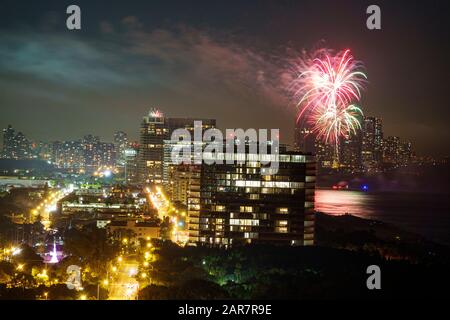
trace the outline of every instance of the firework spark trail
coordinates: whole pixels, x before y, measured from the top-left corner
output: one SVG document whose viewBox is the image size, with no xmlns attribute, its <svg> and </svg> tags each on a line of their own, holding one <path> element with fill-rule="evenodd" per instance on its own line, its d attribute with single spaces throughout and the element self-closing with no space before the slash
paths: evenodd
<svg viewBox="0 0 450 320">
<path fill-rule="evenodd" d="M 361 90 L 367 78 L 361 70 L 362 64 L 354 60 L 349 50 L 342 51 L 334 55 L 329 51 L 323 49 L 315 53 L 313 58 L 300 59 L 295 66 L 295 77 L 290 89 L 296 101 L 296 105 L 299 110 L 297 121 L 305 121 L 312 126 L 312 131 L 316 133 L 317 137 L 327 143 L 334 143 L 337 149 L 339 137 L 346 136 L 360 128 L 360 118 L 363 114 L 361 109 L 354 104 L 361 99 Z"/>
</svg>

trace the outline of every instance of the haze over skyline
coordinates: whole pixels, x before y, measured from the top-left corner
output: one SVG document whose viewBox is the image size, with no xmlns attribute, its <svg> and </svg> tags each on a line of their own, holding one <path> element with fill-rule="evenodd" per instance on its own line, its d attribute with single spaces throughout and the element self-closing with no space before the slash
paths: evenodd
<svg viewBox="0 0 450 320">
<path fill-rule="evenodd" d="M 181 1 L 152 2 L 132 1 L 121 3 L 77 1 L 82 11 L 82 31 L 70 31 L 65 28 L 65 10 L 71 1 L 3 1 L 0 8 L 6 17 L 0 21 L 0 128 L 10 124 L 32 140 L 53 140 L 76 139 L 90 133 L 111 141 L 115 130 L 126 131 L 132 139 L 138 139 L 139 122 L 151 107 L 158 107 L 169 117 L 216 118 L 219 128 L 280 128 L 282 141 L 292 144 L 295 110 L 283 94 L 283 69 L 291 53 L 323 46 L 339 50 L 350 48 L 356 59 L 363 61 L 369 78 L 367 89 L 363 94 L 362 105 L 365 115 L 382 117 L 385 135 L 394 135 L 413 142 L 416 153 L 441 156 L 450 154 L 448 122 L 450 113 L 444 93 L 449 66 L 448 60 L 447 3 L 434 1 L 426 5 L 403 0 L 393 3 L 378 1 L 382 11 L 382 31 L 370 31 L 365 27 L 367 2 L 301 1 L 198 1 L 194 4 Z"/>
</svg>

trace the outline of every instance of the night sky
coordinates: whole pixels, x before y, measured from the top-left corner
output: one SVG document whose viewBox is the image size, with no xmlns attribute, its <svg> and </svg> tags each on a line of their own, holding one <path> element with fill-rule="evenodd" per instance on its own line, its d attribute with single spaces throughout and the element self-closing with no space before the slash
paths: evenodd
<svg viewBox="0 0 450 320">
<path fill-rule="evenodd" d="M 89 132 L 111 142 L 114 131 L 123 130 L 136 140 L 142 116 L 152 107 L 159 107 L 167 116 L 216 118 L 220 128 L 280 128 L 282 141 L 292 143 L 295 110 L 287 101 L 280 87 L 279 78 L 288 56 L 303 49 L 310 50 L 322 46 L 338 50 L 350 48 L 355 58 L 364 62 L 369 81 L 361 103 L 365 114 L 382 117 L 385 136 L 395 135 L 412 142 L 417 154 L 450 155 L 449 110 L 449 1 L 256 1 L 186 1 L 61 1 L 1 1 L 0 7 L 0 128 L 10 124 L 34 140 L 78 139 Z M 82 31 L 66 30 L 66 7 L 71 4 L 80 5 L 82 13 Z M 371 31 L 366 28 L 366 9 L 369 4 L 379 4 L 382 14 L 382 30 Z"/>
</svg>

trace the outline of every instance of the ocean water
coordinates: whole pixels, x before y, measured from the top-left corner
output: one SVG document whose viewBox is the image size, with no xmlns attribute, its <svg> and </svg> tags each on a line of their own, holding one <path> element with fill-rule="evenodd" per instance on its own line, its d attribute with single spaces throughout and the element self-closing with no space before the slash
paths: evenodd
<svg viewBox="0 0 450 320">
<path fill-rule="evenodd" d="M 315 201 L 315 207 L 316 211 L 334 215 L 339 215 L 347 213 L 364 218 L 373 219 L 393 224 L 406 230 L 420 234 L 428 238 L 428 239 L 450 244 L 450 194 L 444 194 L 419 193 L 399 192 L 385 192 L 375 193 L 358 191 L 338 190 L 328 190 L 321 189 L 316 190 Z"/>
</svg>

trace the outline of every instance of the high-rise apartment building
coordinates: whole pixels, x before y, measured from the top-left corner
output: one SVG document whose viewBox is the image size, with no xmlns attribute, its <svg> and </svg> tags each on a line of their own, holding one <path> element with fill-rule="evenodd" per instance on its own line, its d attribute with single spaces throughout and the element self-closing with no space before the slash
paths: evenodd
<svg viewBox="0 0 450 320">
<path fill-rule="evenodd" d="M 152 109 L 147 116 L 144 116 L 141 124 L 140 133 L 140 140 L 138 170 L 139 181 L 143 183 L 162 183 L 163 179 L 163 152 L 164 140 L 168 139 L 169 133 L 164 115 L 160 110 Z"/>
<path fill-rule="evenodd" d="M 174 169 L 169 167 L 173 166 L 172 159 L 172 151 L 174 147 L 181 144 L 192 149 L 192 154 L 194 150 L 194 146 L 193 142 L 195 138 L 195 130 L 197 130 L 201 135 L 202 138 L 204 133 L 207 129 L 212 129 L 216 127 L 216 119 L 173 118 L 167 118 L 169 133 L 170 138 L 173 132 L 178 129 L 185 129 L 189 133 L 190 137 L 183 136 L 184 142 L 180 141 L 164 140 L 163 172 L 163 184 L 168 185 L 170 181 L 169 174 L 171 170 L 173 174 Z M 197 122 L 198 128 L 193 125 Z M 202 142 L 199 143 L 203 146 Z"/>
<path fill-rule="evenodd" d="M 216 127 L 216 119 L 210 119 L 188 118 L 166 118 L 169 135 L 169 140 L 172 133 L 177 129 L 186 129 L 190 134 L 192 139 L 194 139 L 194 122 L 201 122 L 201 126 L 202 132 L 205 130 Z"/>
<path fill-rule="evenodd" d="M 361 157 L 362 151 L 362 131 L 357 131 L 356 133 L 352 133 L 348 136 L 341 139 L 339 153 L 340 151 L 339 162 L 339 168 L 344 171 L 351 172 L 355 172 L 360 170 L 362 165 Z"/>
<path fill-rule="evenodd" d="M 138 170 L 140 182 L 159 183 L 168 183 L 168 168 L 170 164 L 170 155 L 168 158 L 166 154 L 170 154 L 170 138 L 172 133 L 177 129 L 184 129 L 188 131 L 192 140 L 194 139 L 195 121 L 201 122 L 201 133 L 208 129 L 216 127 L 216 120 L 212 119 L 184 118 L 166 118 L 160 110 L 152 109 L 147 116 L 144 117 L 141 126 L 140 137 L 139 160 Z M 164 148 L 164 143 L 168 144 L 168 147 Z"/>
<path fill-rule="evenodd" d="M 91 135 L 87 135 L 82 140 L 55 142 L 51 145 L 51 158 L 53 163 L 59 168 L 71 169 L 82 172 L 91 173 L 102 167 L 113 167 L 115 164 L 115 159 L 116 155 L 114 143 L 101 142 L 99 138 Z"/>
<path fill-rule="evenodd" d="M 326 169 L 326 170 L 334 168 L 337 168 L 337 164 L 335 154 L 335 148 L 332 144 L 327 144 L 320 140 L 316 140 L 315 145 L 317 166 L 318 170 Z"/>
<path fill-rule="evenodd" d="M 85 166 L 85 159 L 84 154 L 83 145 L 81 141 L 65 141 L 61 142 L 57 141 L 53 143 L 53 155 L 52 157 L 55 164 L 58 168 L 73 169 L 80 170 L 84 170 Z"/>
<path fill-rule="evenodd" d="M 412 157 L 412 146 L 410 142 L 401 141 L 399 137 L 389 136 L 384 140 L 383 149 L 383 162 L 386 168 L 395 167 L 408 165 L 411 161 Z"/>
<path fill-rule="evenodd" d="M 134 183 L 138 182 L 138 161 L 139 163 L 138 153 L 139 147 L 137 143 L 130 143 L 128 148 L 123 151 L 124 155 L 125 162 L 124 167 L 124 179 L 126 183 Z"/>
<path fill-rule="evenodd" d="M 25 136 L 22 132 L 16 132 L 10 124 L 6 129 L 3 130 L 3 148 L 1 156 L 4 158 L 13 159 L 32 159 L 33 157 L 32 147 L 30 142 Z"/>
<path fill-rule="evenodd" d="M 116 152 L 116 159 L 117 165 L 123 167 L 125 163 L 125 156 L 124 151 L 129 148 L 128 147 L 128 137 L 126 133 L 122 131 L 116 131 L 114 135 L 114 144 Z"/>
<path fill-rule="evenodd" d="M 363 133 L 362 140 L 362 149 L 361 151 L 362 163 L 366 170 L 377 170 L 380 166 L 382 161 L 383 149 L 383 140 L 382 121 L 380 118 L 372 117 L 365 117 L 363 123 L 362 129 Z"/>
<path fill-rule="evenodd" d="M 187 206 L 188 202 L 190 186 L 193 180 L 196 179 L 196 175 L 195 171 L 191 165 L 180 164 L 178 165 L 170 165 L 168 169 L 169 169 L 168 176 L 169 183 L 166 184 L 166 189 L 171 201 L 176 204 L 180 204 L 183 206 Z"/>
<path fill-rule="evenodd" d="M 188 199 L 188 217 L 189 239 L 193 243 L 218 246 L 225 246 L 249 243 L 274 243 L 296 245 L 312 245 L 314 241 L 314 201 L 315 179 L 316 174 L 314 157 L 297 152 L 288 152 L 280 147 L 279 162 L 279 168 L 276 173 L 269 175 L 262 174 L 267 168 L 261 162 L 265 155 L 251 153 L 247 147 L 245 154 L 235 153 L 231 155 L 231 159 L 246 159 L 242 163 L 226 164 L 210 164 L 191 165 Z M 218 158 L 226 156 L 218 154 Z"/>
<path fill-rule="evenodd" d="M 302 121 L 297 121 L 294 130 L 294 147 L 296 151 L 307 153 L 316 154 L 317 151 L 315 143 L 316 141 L 316 135 L 309 126 L 304 124 Z"/>
<path fill-rule="evenodd" d="M 14 139 L 16 134 L 14 129 L 13 129 L 11 125 L 7 125 L 9 126 L 3 130 L 3 143 L 2 158 L 8 158 L 13 159 L 16 157 L 14 145 L 15 143 Z"/>
<path fill-rule="evenodd" d="M 97 149 L 100 142 L 100 138 L 97 136 L 90 135 L 86 135 L 85 137 L 84 135 L 82 142 L 84 158 L 84 165 L 86 172 L 90 172 L 91 173 L 95 171 L 97 169 L 98 161 L 97 162 L 98 153 Z"/>
<path fill-rule="evenodd" d="M 115 147 L 114 143 L 101 142 L 99 136 L 87 135 L 83 138 L 82 143 L 84 158 L 84 165 L 85 171 L 90 173 L 94 172 L 101 167 L 111 167 L 115 165 L 116 158 Z"/>
</svg>

